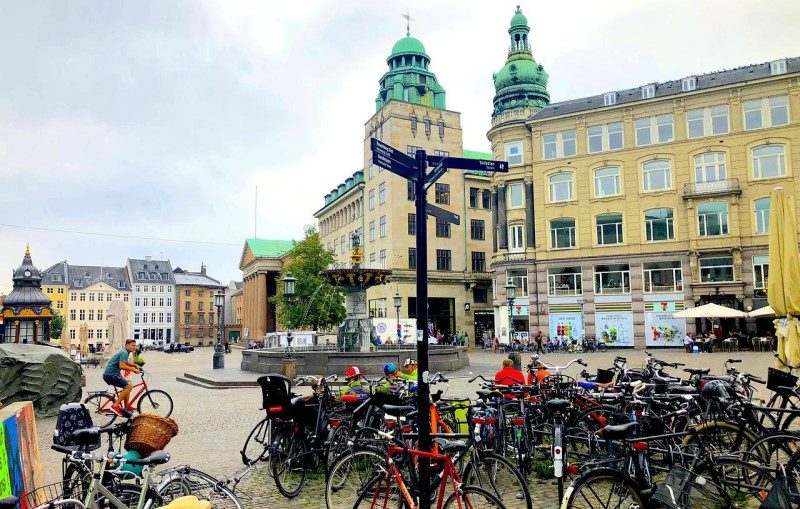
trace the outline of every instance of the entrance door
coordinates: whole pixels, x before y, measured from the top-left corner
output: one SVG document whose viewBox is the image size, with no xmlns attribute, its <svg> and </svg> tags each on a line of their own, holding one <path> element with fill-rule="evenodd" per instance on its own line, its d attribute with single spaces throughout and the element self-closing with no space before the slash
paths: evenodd
<svg viewBox="0 0 800 509">
<path fill-rule="evenodd" d="M 476 346 L 482 346 L 486 340 L 490 342 L 494 331 L 494 315 L 492 311 L 488 311 L 484 312 L 475 312 L 475 326 L 474 337 Z"/>
</svg>

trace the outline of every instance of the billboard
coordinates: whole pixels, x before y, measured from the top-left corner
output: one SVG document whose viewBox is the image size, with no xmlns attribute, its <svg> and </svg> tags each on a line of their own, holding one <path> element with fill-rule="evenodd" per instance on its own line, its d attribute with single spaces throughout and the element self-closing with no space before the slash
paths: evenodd
<svg viewBox="0 0 800 509">
<path fill-rule="evenodd" d="M 651 347 L 683 347 L 683 339 L 686 333 L 686 319 L 673 318 L 673 312 L 685 310 L 685 304 L 681 301 L 677 302 L 671 301 L 663 301 L 661 302 L 649 302 L 645 303 L 645 326 L 646 346 Z"/>
<path fill-rule="evenodd" d="M 597 303 L 596 308 L 595 321 L 596 339 L 610 347 L 633 347 L 634 343 L 633 322 L 633 316 L 631 303 Z"/>
</svg>

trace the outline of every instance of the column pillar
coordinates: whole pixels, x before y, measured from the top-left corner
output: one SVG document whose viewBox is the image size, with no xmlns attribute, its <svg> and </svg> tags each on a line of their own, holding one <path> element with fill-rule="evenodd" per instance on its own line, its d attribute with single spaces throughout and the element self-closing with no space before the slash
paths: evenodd
<svg viewBox="0 0 800 509">
<path fill-rule="evenodd" d="M 492 244 L 493 252 L 498 252 L 498 195 L 497 188 L 493 188 L 491 196 L 492 222 Z"/>
<path fill-rule="evenodd" d="M 526 179 L 525 184 L 526 221 L 526 246 L 529 247 L 534 248 L 536 244 L 535 234 L 534 211 L 534 206 L 533 183 Z"/>
<path fill-rule="evenodd" d="M 497 211 L 498 215 L 498 250 L 503 250 L 508 248 L 507 235 L 507 221 L 506 212 L 507 208 L 506 203 L 506 186 L 503 184 L 498 187 L 497 195 L 498 199 Z"/>
</svg>

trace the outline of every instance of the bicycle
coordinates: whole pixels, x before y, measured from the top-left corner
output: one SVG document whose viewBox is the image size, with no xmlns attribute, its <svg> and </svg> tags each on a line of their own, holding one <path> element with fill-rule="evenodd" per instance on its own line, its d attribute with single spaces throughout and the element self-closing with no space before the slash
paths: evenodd
<svg viewBox="0 0 800 509">
<path fill-rule="evenodd" d="M 129 398 L 129 403 L 132 407 L 135 403 L 137 413 L 151 413 L 164 417 L 168 417 L 172 414 L 174 404 L 170 395 L 162 390 L 149 388 L 145 372 L 140 373 L 141 381 L 133 385 L 133 389 Z M 111 408 L 119 395 L 120 389 L 115 387 L 113 394 L 109 390 L 99 391 L 91 391 L 83 403 L 92 410 L 94 423 L 103 428 L 110 426 L 118 416 Z"/>
</svg>

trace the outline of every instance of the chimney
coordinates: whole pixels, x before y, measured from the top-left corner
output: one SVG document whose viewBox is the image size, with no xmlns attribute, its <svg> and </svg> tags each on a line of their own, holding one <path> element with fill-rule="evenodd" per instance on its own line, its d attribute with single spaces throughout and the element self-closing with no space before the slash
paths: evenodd
<svg viewBox="0 0 800 509">
<path fill-rule="evenodd" d="M 205 276 L 206 274 L 206 265 L 203 263 L 201 263 L 201 274 Z"/>
</svg>

